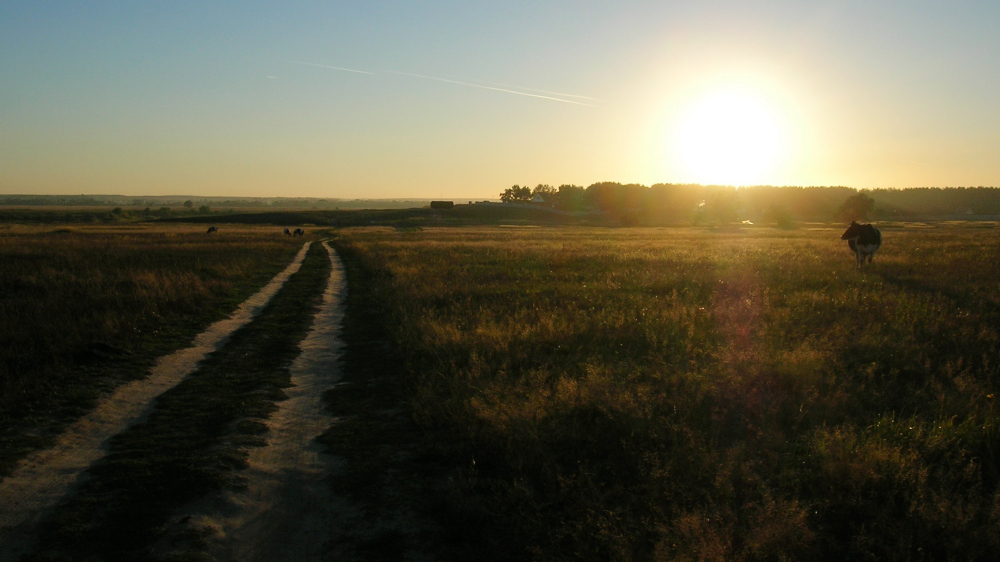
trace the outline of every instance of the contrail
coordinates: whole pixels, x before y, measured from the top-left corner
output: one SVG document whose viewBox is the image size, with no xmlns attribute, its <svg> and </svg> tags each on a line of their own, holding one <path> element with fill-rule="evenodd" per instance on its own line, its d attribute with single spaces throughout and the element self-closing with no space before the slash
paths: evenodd
<svg viewBox="0 0 1000 562">
<path fill-rule="evenodd" d="M 286 62 L 303 65 L 313 66 L 344 71 L 371 75 L 376 74 L 373 72 L 359 70 L 327 65 L 306 62 L 289 60 Z"/>
<path fill-rule="evenodd" d="M 442 78 L 390 70 L 380 70 L 379 72 L 432 80 L 471 87 L 484 89 L 565 103 L 590 107 L 595 105 L 552 96 L 570 97 L 594 101 L 599 101 L 591 97 L 569 94 L 565 94 L 530 88 L 522 88 L 518 86 L 509 86 L 502 88 Z M 373 75 L 377 72 L 359 70 L 341 67 L 300 61 L 289 60 L 285 62 L 364 74 Z M 551 95 L 534 94 L 507 88 L 515 88 L 533 91 Z"/>
<path fill-rule="evenodd" d="M 565 97 L 577 98 L 597 102 L 601 101 L 591 97 L 580 95 L 557 92 L 539 89 L 493 82 L 497 85 L 511 88 L 515 88 L 519 90 L 524 90 L 548 94 Z"/>
<path fill-rule="evenodd" d="M 566 103 L 594 107 L 592 104 L 585 103 L 548 96 L 541 95 L 500 88 L 465 82 L 423 75 L 388 70 L 383 72 L 432 80 L 491 90 L 509 93 L 525 96 L 551 100 Z"/>
</svg>

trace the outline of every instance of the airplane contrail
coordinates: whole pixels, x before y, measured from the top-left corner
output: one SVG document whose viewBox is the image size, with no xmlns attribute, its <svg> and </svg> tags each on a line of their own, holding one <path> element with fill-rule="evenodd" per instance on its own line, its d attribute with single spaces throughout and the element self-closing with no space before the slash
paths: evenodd
<svg viewBox="0 0 1000 562">
<path fill-rule="evenodd" d="M 287 62 L 295 64 L 305 65 L 338 70 L 356 73 L 366 74 L 371 75 L 376 74 L 373 72 L 352 69 L 341 67 L 319 64 L 299 61 L 289 60 Z"/>
<path fill-rule="evenodd" d="M 479 88 L 509 93 L 525 96 L 551 100 L 566 103 L 594 107 L 592 104 L 563 99 L 555 97 L 534 94 L 507 89 L 447 79 L 417 74 L 394 71 L 384 71 L 384 72 L 401 75 L 421 78 Z"/>
<path fill-rule="evenodd" d="M 601 101 L 598 99 L 586 96 L 545 90 L 520 86 L 500 83 L 494 82 L 495 85 L 511 88 L 549 94 L 557 96 L 577 98 L 597 102 Z"/>
<path fill-rule="evenodd" d="M 562 98 L 557 96 L 570 97 L 594 101 L 599 101 L 591 97 L 569 94 L 565 94 L 529 88 L 523 88 L 516 86 L 509 86 L 502 88 L 418 74 L 389 70 L 380 70 L 379 72 L 432 80 L 471 87 L 484 89 L 565 103 L 590 107 L 595 107 L 591 104 Z M 363 74 L 373 75 L 378 72 L 359 70 L 335 66 L 299 61 L 290 60 L 286 62 Z M 507 88 L 515 88 L 553 95 L 543 95 L 530 93 Z"/>
</svg>

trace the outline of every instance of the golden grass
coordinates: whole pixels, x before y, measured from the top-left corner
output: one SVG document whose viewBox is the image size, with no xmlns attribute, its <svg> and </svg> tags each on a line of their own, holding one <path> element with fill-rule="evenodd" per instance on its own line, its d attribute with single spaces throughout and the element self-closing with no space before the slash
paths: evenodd
<svg viewBox="0 0 1000 562">
<path fill-rule="evenodd" d="M 47 435 L 64 422 L 83 412 L 97 395 L 120 382 L 143 376 L 151 360 L 185 343 L 211 321 L 221 318 L 289 262 L 301 242 L 288 240 L 276 229 L 226 227 L 217 235 L 207 236 L 202 226 L 47 226 L 5 225 L 0 231 L 0 394 L 0 475 L 25 451 L 44 444 Z"/>
<path fill-rule="evenodd" d="M 490 523 L 481 537 L 503 558 L 623 560 L 988 559 L 1000 548 L 999 455 L 995 397 L 1000 383 L 1000 261 L 1000 231 L 992 228 L 884 228 L 885 243 L 870 269 L 857 271 L 845 245 L 833 231 L 673 229 L 429 229 L 418 233 L 358 229 L 342 233 L 340 246 L 365 264 L 412 385 L 413 416 L 426 429 L 445 432 L 455 466 L 466 466 L 472 495 Z"/>
</svg>

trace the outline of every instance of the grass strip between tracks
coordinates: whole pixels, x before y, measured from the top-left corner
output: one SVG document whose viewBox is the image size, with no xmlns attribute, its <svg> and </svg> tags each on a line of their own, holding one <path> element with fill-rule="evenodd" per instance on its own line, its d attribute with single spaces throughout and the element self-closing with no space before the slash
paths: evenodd
<svg viewBox="0 0 1000 562">
<path fill-rule="evenodd" d="M 156 542 L 170 514 L 180 506 L 212 490 L 240 484 L 239 469 L 246 465 L 246 447 L 265 445 L 265 420 L 285 396 L 281 389 L 290 385 L 289 366 L 299 352 L 298 345 L 307 333 L 329 274 L 330 264 L 323 246 L 313 243 L 299 272 L 292 276 L 259 316 L 232 336 L 227 344 L 208 358 L 192 376 L 158 398 L 156 408 L 146 421 L 135 425 L 113 439 L 110 453 L 89 470 L 90 478 L 81 485 L 76 494 L 42 525 L 38 549 L 31 559 L 72 559 L 137 560 L 156 559 L 149 546 Z"/>
</svg>

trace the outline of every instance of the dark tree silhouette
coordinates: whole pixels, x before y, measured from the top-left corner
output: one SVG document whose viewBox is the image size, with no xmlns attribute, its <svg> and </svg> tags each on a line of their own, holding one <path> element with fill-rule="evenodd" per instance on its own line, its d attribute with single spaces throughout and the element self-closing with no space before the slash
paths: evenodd
<svg viewBox="0 0 1000 562">
<path fill-rule="evenodd" d="M 531 188 L 526 186 L 522 187 L 518 185 L 514 185 L 500 194 L 501 201 L 505 203 L 524 202 L 529 202 L 533 196 Z"/>
<path fill-rule="evenodd" d="M 713 219 L 717 221 L 720 225 L 727 225 L 737 221 L 739 204 L 735 192 L 726 190 L 715 193 L 708 200 L 708 211 Z"/>
<path fill-rule="evenodd" d="M 556 188 L 546 184 L 538 184 L 532 191 L 532 195 L 540 194 L 547 198 L 549 198 L 557 192 Z"/>
<path fill-rule="evenodd" d="M 555 207 L 561 210 L 577 212 L 586 210 L 588 207 L 588 199 L 584 187 L 568 184 L 559 185 L 558 191 L 552 197 L 553 202 Z"/>
<path fill-rule="evenodd" d="M 871 197 L 864 193 L 860 192 L 847 198 L 838 209 L 835 215 L 836 219 L 844 222 L 853 221 L 868 221 L 871 213 L 874 208 L 875 202 Z"/>
</svg>

